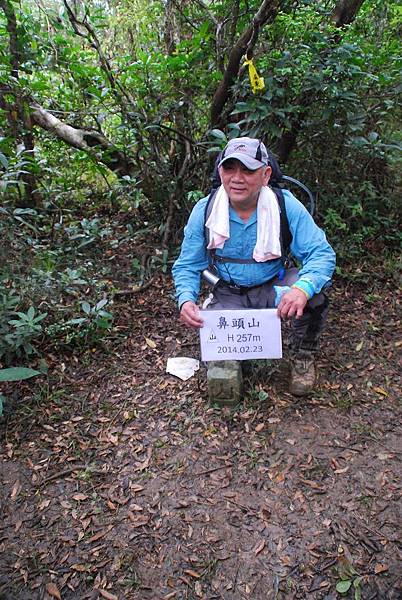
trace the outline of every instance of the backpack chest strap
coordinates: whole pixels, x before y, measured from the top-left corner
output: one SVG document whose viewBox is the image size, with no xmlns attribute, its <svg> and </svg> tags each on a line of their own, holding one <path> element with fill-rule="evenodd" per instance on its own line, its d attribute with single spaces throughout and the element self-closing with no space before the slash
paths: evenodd
<svg viewBox="0 0 402 600">
<path fill-rule="evenodd" d="M 252 258 L 246 259 L 248 258 L 234 258 L 226 256 L 221 256 L 217 255 L 215 250 L 209 250 L 209 253 L 211 257 L 213 262 L 220 263 L 224 263 L 247 264 L 258 264 L 256 260 Z"/>
</svg>

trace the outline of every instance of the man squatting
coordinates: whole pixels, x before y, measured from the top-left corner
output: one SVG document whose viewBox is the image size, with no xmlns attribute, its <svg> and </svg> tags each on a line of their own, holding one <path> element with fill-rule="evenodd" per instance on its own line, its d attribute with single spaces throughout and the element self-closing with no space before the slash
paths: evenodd
<svg viewBox="0 0 402 600">
<path fill-rule="evenodd" d="M 316 377 L 314 359 L 328 312 L 328 300 L 322 290 L 330 282 L 335 266 L 335 253 L 327 241 L 324 233 L 315 223 L 307 209 L 287 190 L 283 190 L 287 216 L 292 237 L 290 251 L 302 266 L 298 271 L 295 267 L 284 269 L 280 237 L 280 210 L 275 194 L 268 185 L 272 171 L 265 145 L 257 139 L 244 137 L 230 140 L 224 151 L 218 169 L 222 184 L 217 193 L 211 212 L 205 224 L 205 210 L 208 198 L 203 198 L 194 206 L 185 229 L 181 252 L 172 269 L 180 312 L 180 321 L 190 327 L 198 328 L 204 325 L 196 304 L 200 289 L 201 274 L 210 265 L 212 251 L 214 269 L 221 282 L 214 288 L 210 309 L 262 308 L 277 308 L 279 317 L 292 320 L 290 343 L 291 373 L 290 392 L 298 396 L 309 394 L 313 389 Z M 205 233 L 205 226 L 209 232 L 208 250 Z M 249 262 L 235 262 L 247 258 Z M 227 263 L 225 257 L 232 258 Z"/>
</svg>

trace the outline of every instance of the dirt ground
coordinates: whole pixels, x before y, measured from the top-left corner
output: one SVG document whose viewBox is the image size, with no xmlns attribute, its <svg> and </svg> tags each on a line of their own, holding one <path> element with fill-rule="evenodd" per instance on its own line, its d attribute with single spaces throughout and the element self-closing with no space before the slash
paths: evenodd
<svg viewBox="0 0 402 600">
<path fill-rule="evenodd" d="M 121 299 L 119 330 L 121 341 L 108 350 L 95 350 L 83 356 L 49 356 L 50 380 L 12 387 L 7 413 L 0 422 L 1 442 L 0 600 L 79 599 L 133 600 L 192 599 L 250 600 L 335 599 L 393 600 L 401 597 L 400 463 L 402 454 L 398 354 L 402 345 L 397 336 L 400 307 L 391 286 L 380 292 L 339 280 L 331 293 L 332 310 L 319 357 L 320 381 L 312 397 L 297 400 L 287 393 L 288 374 L 286 360 L 252 364 L 243 401 L 233 409 L 214 407 L 207 402 L 204 367 L 187 383 L 165 373 L 167 356 L 198 356 L 198 335 L 179 325 L 170 286 L 161 279 L 143 294 Z"/>
</svg>

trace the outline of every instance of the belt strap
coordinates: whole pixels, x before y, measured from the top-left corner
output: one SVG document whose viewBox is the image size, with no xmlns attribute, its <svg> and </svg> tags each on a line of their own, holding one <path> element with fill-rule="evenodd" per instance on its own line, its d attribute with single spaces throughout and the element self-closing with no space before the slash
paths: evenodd
<svg viewBox="0 0 402 600">
<path fill-rule="evenodd" d="M 243 294 L 247 293 L 252 290 L 259 288 L 268 283 L 272 281 L 276 278 L 276 274 L 275 276 L 263 283 L 258 285 L 249 287 L 233 285 L 229 283 L 222 279 L 219 282 L 218 287 L 223 286 L 228 288 L 232 291 L 239 294 Z"/>
</svg>

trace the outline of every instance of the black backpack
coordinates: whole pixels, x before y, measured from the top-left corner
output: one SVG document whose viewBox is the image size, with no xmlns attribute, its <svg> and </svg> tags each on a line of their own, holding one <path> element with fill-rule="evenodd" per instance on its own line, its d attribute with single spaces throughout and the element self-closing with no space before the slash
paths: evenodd
<svg viewBox="0 0 402 600">
<path fill-rule="evenodd" d="M 307 196 L 309 200 L 309 213 L 314 216 L 315 206 L 315 200 L 313 194 L 309 188 L 295 178 L 283 174 L 276 159 L 272 153 L 268 150 L 269 161 L 272 171 L 270 179 L 270 187 L 274 192 L 278 202 L 280 213 L 280 236 L 282 259 L 284 263 L 289 262 L 290 256 L 290 245 L 292 241 L 292 235 L 289 226 L 284 198 L 282 190 L 287 181 L 300 187 Z M 212 186 L 205 209 L 204 218 L 204 226 L 206 245 L 208 247 L 209 239 L 209 231 L 205 225 L 212 210 L 216 195 L 221 183 L 218 166 L 222 158 L 221 152 L 216 159 L 212 179 Z M 215 254 L 215 250 L 208 250 L 212 262 L 230 262 L 240 264 L 245 264 L 254 263 L 255 259 L 236 259 L 228 257 L 221 257 Z"/>
</svg>

